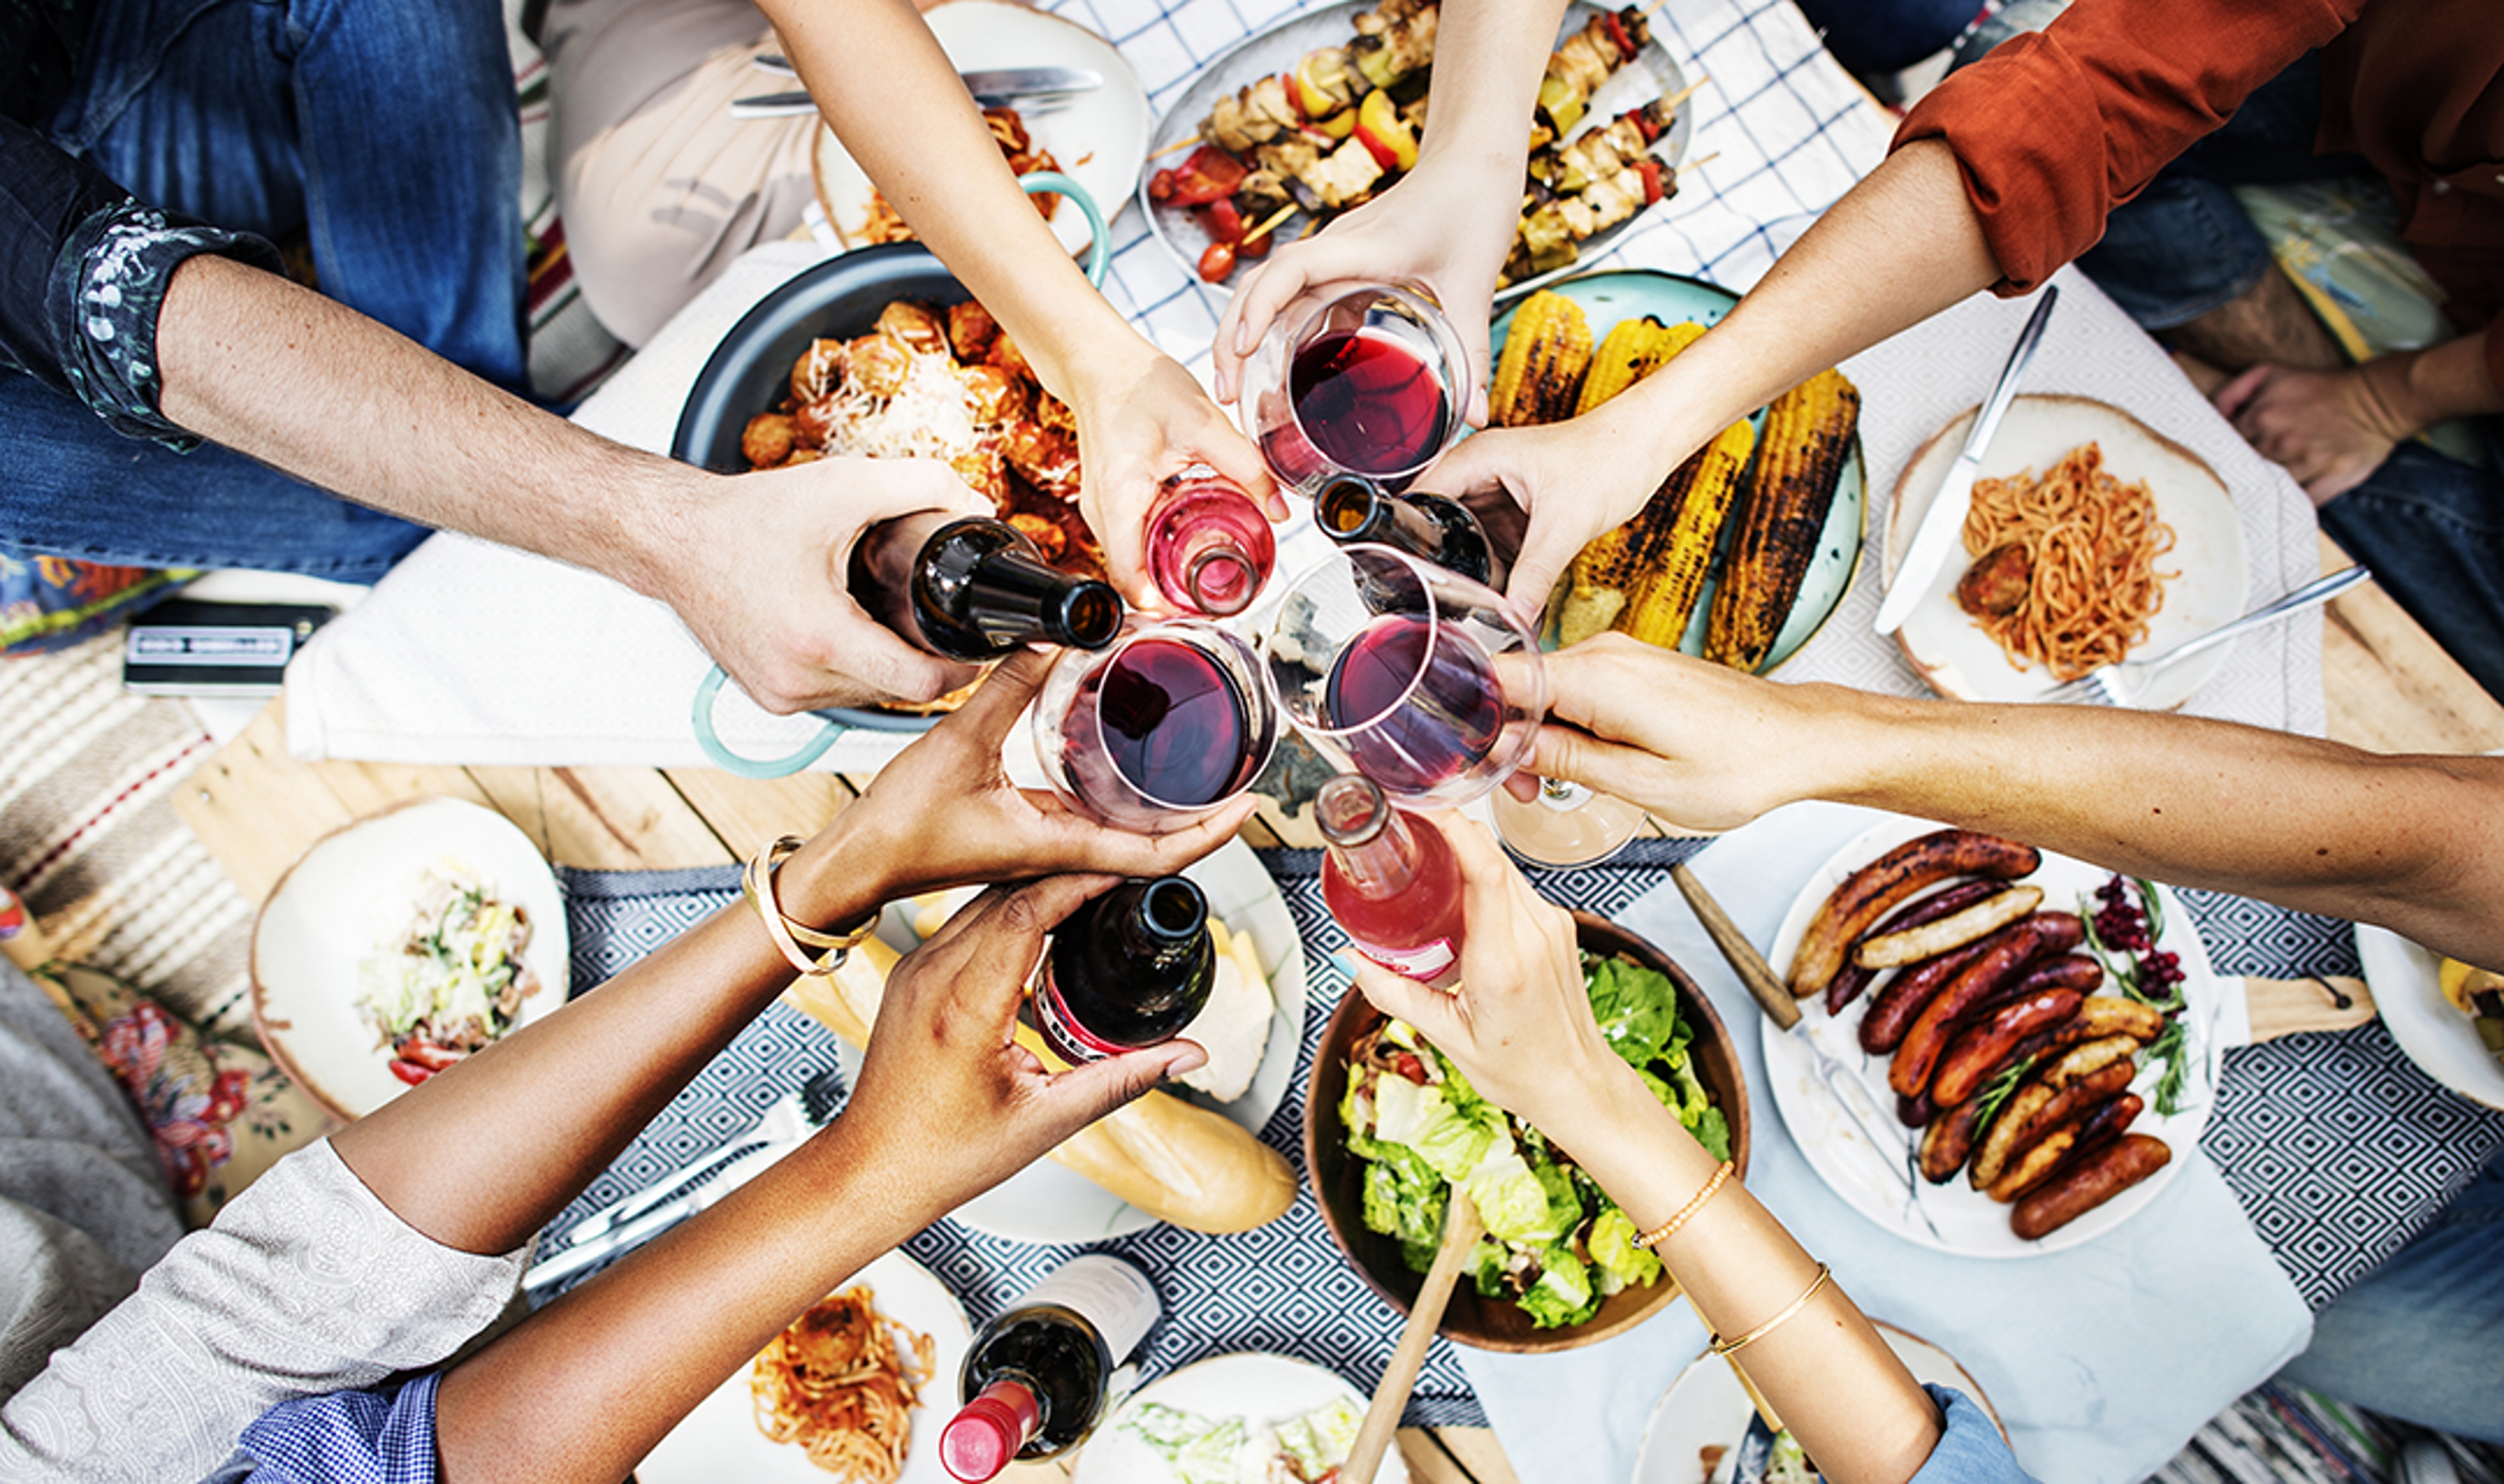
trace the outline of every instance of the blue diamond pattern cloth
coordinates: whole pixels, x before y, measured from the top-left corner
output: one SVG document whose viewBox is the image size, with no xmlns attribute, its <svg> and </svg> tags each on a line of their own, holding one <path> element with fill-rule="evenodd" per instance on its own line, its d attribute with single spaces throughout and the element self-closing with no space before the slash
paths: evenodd
<svg viewBox="0 0 2504 1484">
<path fill-rule="evenodd" d="M 2504 1143 L 2504 1117 L 2468 1105 L 2424 1077 L 2377 1024 L 2345 1033 L 2300 1036 L 2230 1052 L 2205 1147 L 2295 1287 L 2316 1310 L 2400 1245 Z M 1368 1390 L 1387 1363 L 1400 1317 L 1366 1287 L 1337 1250 L 1307 1190 L 1284 1218 L 1253 1232 L 1216 1237 L 1161 1225 L 1105 1245 L 1140 1263 L 1158 1282 L 1166 1311 L 1139 1358 L 1150 1378 L 1206 1356 L 1241 1350 L 1276 1351 L 1323 1364 Z M 667 1177 L 745 1130 L 774 1099 L 837 1064 L 836 1040 L 814 1020 L 778 1003 L 736 1039 L 549 1230 L 554 1237 L 593 1208 Z M 601 983 L 738 895 L 734 867 L 653 873 L 566 872 L 575 994 Z M 2289 977 L 2358 972 L 2348 925 L 2213 893 L 2183 893 L 2219 973 Z M 1320 903 L 1317 851 L 1262 851 L 1304 940 L 1312 1002 L 1290 1093 L 1261 1136 L 1301 1168 L 1302 1089 L 1329 1010 L 1347 986 L 1328 955 L 1345 942 Z M 978 1327 L 1076 1249 L 1013 1241 L 944 1220 L 904 1246 L 952 1288 Z M 1668 866 L 1703 847 L 1699 841 L 1645 841 L 1600 868 L 1532 874 L 1545 895 L 1567 906 L 1612 916 L 1665 883 Z M 1410 1426 L 1481 1426 L 1484 1417 L 1449 1344 L 1436 1343 L 1406 1417 Z"/>
</svg>

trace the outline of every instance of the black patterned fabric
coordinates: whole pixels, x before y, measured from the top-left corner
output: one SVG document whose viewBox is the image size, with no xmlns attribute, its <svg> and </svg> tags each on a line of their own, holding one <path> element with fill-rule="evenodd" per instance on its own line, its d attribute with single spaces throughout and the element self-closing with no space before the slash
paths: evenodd
<svg viewBox="0 0 2504 1484">
<path fill-rule="evenodd" d="M 2349 1032 L 2293 1037 L 2227 1053 L 2217 1107 L 2202 1142 L 2297 1289 L 2316 1310 L 2401 1245 L 2504 1144 L 2504 1116 L 2467 1103 L 2424 1077 L 2377 1024 Z M 1388 1361 L 1400 1317 L 1371 1293 L 1338 1252 L 1307 1190 L 1283 1219 L 1248 1234 L 1210 1236 L 1161 1225 L 1105 1245 L 1140 1263 L 1158 1282 L 1166 1309 L 1140 1357 L 1150 1377 L 1212 1354 L 1260 1349 L 1304 1357 L 1369 1390 Z M 550 1230 L 555 1235 L 594 1207 L 663 1178 L 746 1129 L 774 1099 L 836 1063 L 834 1038 L 807 1017 L 776 1005 L 742 1034 Z M 737 895 L 735 867 L 662 873 L 566 872 L 576 993 L 604 981 Z M 2358 972 L 2349 925 L 2214 893 L 2182 893 L 2218 973 L 2279 977 Z M 1261 1137 L 1301 1166 L 1302 1095 L 1314 1046 L 1347 982 L 1328 957 L 1346 942 L 1321 905 L 1316 851 L 1262 851 L 1303 938 L 1311 1004 L 1291 1090 Z M 956 1293 L 978 1327 L 1075 1250 L 1017 1242 L 943 1221 L 904 1245 Z M 1548 899 L 1607 916 L 1664 883 L 1667 866 L 1703 848 L 1702 841 L 1642 841 L 1601 868 L 1531 874 Z M 1484 1418 L 1447 1343 L 1436 1342 L 1406 1416 L 1409 1426 L 1478 1426 Z"/>
</svg>

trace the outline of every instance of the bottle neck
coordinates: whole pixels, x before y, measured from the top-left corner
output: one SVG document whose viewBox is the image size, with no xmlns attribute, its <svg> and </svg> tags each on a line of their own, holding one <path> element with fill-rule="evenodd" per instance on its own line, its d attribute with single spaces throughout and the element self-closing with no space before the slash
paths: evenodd
<svg viewBox="0 0 2504 1484">
<path fill-rule="evenodd" d="M 1196 955 L 1207 939 L 1205 897 L 1195 883 L 1179 876 L 1115 888 L 1120 899 L 1098 927 L 1111 937 L 1122 957 L 1147 967 L 1161 968 L 1183 963 Z"/>
<path fill-rule="evenodd" d="M 1370 543 L 1387 545 L 1477 581 L 1491 581 L 1491 550 L 1478 518 L 1458 501 L 1431 493 L 1391 494 L 1362 479 L 1344 478 L 1333 481 L 1315 499 L 1316 521 L 1327 536 L 1340 544 Z"/>
<path fill-rule="evenodd" d="M 951 1476 L 964 1484 L 979 1484 L 997 1475 L 1040 1431 L 1044 1414 L 1035 1389 L 1021 1379 L 1005 1378 L 992 1382 L 961 1408 L 941 1432 L 940 1446 L 941 1462 Z"/>
<path fill-rule="evenodd" d="M 1124 612 L 1118 594 L 1104 581 L 1072 576 L 1054 569 L 1026 536 L 1001 521 L 961 517 L 928 533 L 917 551 L 911 577 L 911 602 L 919 627 L 937 652 L 967 660 L 992 658 L 1035 639 L 1088 649 L 1102 648 L 1118 635 Z"/>
<path fill-rule="evenodd" d="M 1378 786 L 1360 777 L 1351 775 L 1331 778 L 1314 797 L 1314 816 L 1340 876 L 1359 895 L 1375 899 L 1390 898 L 1408 889 L 1418 880 L 1422 855 L 1409 822 L 1391 806 Z"/>
</svg>

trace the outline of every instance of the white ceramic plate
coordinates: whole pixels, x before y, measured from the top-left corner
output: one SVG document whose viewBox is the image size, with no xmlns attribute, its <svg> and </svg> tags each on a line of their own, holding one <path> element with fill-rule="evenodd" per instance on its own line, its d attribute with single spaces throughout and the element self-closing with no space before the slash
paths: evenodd
<svg viewBox="0 0 2504 1484">
<path fill-rule="evenodd" d="M 748 1365 L 696 1405 L 634 1471 L 639 1484 L 709 1484 L 731 1479 L 743 1484 L 821 1484 L 831 1476 L 812 1464 L 797 1444 L 772 1442 L 756 1428 Z M 872 1288 L 879 1312 L 932 1338 L 935 1352 L 932 1375 L 911 1414 L 908 1451 L 901 1484 L 951 1484 L 938 1453 L 939 1432 L 956 1400 L 957 1374 L 970 1344 L 970 1329 L 957 1299 L 939 1280 L 903 1253 L 890 1251 L 842 1287 L 863 1282 Z"/>
<path fill-rule="evenodd" d="M 1016 102 L 1032 142 L 1092 195 L 1109 223 L 1122 209 L 1137 184 L 1146 152 L 1152 112 L 1136 72 L 1107 41 L 1073 21 L 1043 11 L 987 0 L 955 0 L 927 12 L 924 19 L 959 71 L 1044 66 L 1092 68 L 1105 80 L 1101 87 L 1069 95 L 1063 107 L 1033 113 Z M 820 204 L 846 247 L 860 248 L 875 188 L 830 129 L 818 128 L 814 170 Z M 1057 203 L 1051 223 L 1054 233 L 1073 254 L 1086 247 L 1090 233 L 1082 212 Z"/>
<path fill-rule="evenodd" d="M 1702 1484 L 1709 1472 L 1703 1462 L 1704 1448 L 1735 1449 L 1747 1432 L 1754 1407 L 1727 1362 L 1707 1352 L 1692 1361 L 1657 1402 L 1647 1425 L 1633 1475 L 1634 1484 Z M 1999 1416 L 1977 1383 L 1952 1357 L 1929 1342 L 1880 1321 L 1878 1330 L 1919 1382 L 1954 1388 L 1978 1402 L 1998 1425 Z"/>
<path fill-rule="evenodd" d="M 1075 1458 L 1070 1484 L 1159 1484 L 1173 1477 L 1163 1459 L 1120 1425 L 1139 1403 L 1151 1401 L 1212 1419 L 1242 1418 L 1249 1424 L 1277 1424 L 1325 1406 L 1335 1397 L 1348 1398 L 1362 1410 L 1369 1399 L 1336 1373 L 1303 1361 L 1271 1353 L 1248 1352 L 1211 1357 L 1181 1368 L 1139 1390 L 1108 1416 Z M 1408 1476 L 1396 1445 L 1383 1459 L 1375 1479 L 1397 1484 Z"/>
<path fill-rule="evenodd" d="M 405 928 L 425 870 L 452 862 L 481 876 L 494 894 L 524 909 L 533 931 L 522 959 L 538 976 L 539 990 L 523 1000 L 517 1022 L 529 1024 L 564 1005 L 569 989 L 569 933 L 563 896 L 540 851 L 517 826 L 491 810 L 454 798 L 417 800 L 351 823 L 318 841 L 288 869 L 256 917 L 250 954 L 255 1023 L 272 1055 L 319 1102 L 343 1118 L 362 1118 L 406 1089 L 389 1068 L 390 1053 L 357 1004 L 364 959 Z"/>
<path fill-rule="evenodd" d="M 2090 1241 L 2142 1210 L 2193 1156 L 2212 1106 L 2219 1048 L 2216 1025 L 2226 993 L 2177 895 L 2162 884 L 2156 888 L 2164 918 L 2159 947 L 2177 952 L 2185 980 L 2191 1068 L 2181 1106 L 2171 1118 L 2156 1115 L 2152 1090 L 2158 1069 L 2149 1063 L 2131 1086 L 2149 1105 L 2130 1129 L 2163 1138 L 2175 1156 L 2161 1171 L 2038 1241 L 2021 1241 L 2009 1227 L 2010 1209 L 1972 1189 L 1962 1174 L 1936 1187 L 1913 1175 L 1923 1210 L 1938 1229 L 1936 1235 L 1906 1208 L 1900 1185 L 1890 1179 L 1880 1161 L 1899 1169 L 1919 1130 L 1903 1129 L 1907 1143 L 1882 1156 L 1818 1078 L 1806 1048 L 1760 1017 L 1767 1073 L 1775 1104 L 1811 1166 L 1835 1193 L 1873 1223 L 1907 1240 L 1958 1255 L 1992 1258 L 2032 1258 Z M 1778 972 L 1787 974 L 1811 915 L 1848 876 L 1896 845 L 1940 827 L 1926 821 L 1900 817 L 1873 826 L 1824 863 L 1804 885 L 1784 920 L 1768 956 Z M 1804 1020 L 1830 1053 L 1861 1076 L 1891 1130 L 1895 1098 L 1887 1082 L 1891 1056 L 1867 1056 L 1860 1050 L 1856 1030 L 1883 978 L 1836 1018 L 1826 1016 L 1822 1000 L 1803 1002 Z M 2020 880 L 2045 888 L 2042 910 L 2077 911 L 2079 899 L 2106 882 L 2110 872 L 2045 850 L 2039 870 Z"/>
<path fill-rule="evenodd" d="M 2491 1108 L 2504 1109 L 2504 1065 L 2485 1049 L 2471 1020 L 2443 996 L 2438 984 L 2439 956 L 2401 936 L 2378 927 L 2360 924 L 2354 929 L 2364 975 L 2384 1024 L 2407 1055 L 2431 1077 L 2461 1095 Z"/>
<path fill-rule="evenodd" d="M 1249 934 L 1276 1002 L 1267 1045 L 1249 1090 L 1234 1102 L 1219 1103 L 1186 1088 L 1174 1093 L 1216 1111 L 1257 1136 L 1284 1099 L 1292 1079 L 1305 1017 L 1306 970 L 1294 922 L 1275 884 L 1249 846 L 1238 838 L 1184 872 L 1205 892 L 1211 913 L 1235 932 Z M 956 1209 L 955 1218 L 992 1235 L 1038 1243 L 1074 1244 L 1105 1240 L 1147 1228 L 1156 1220 L 1059 1163 L 1044 1158 Z M 846 1077 L 857 1078 L 860 1053 L 840 1039 L 837 1046 Z"/>
<path fill-rule="evenodd" d="M 2159 654 L 2243 614 L 2247 593 L 2246 552 L 2236 508 L 2222 480 L 2191 452 L 2156 433 L 2119 407 L 2065 396 L 2020 396 L 2013 401 L 1982 463 L 1982 478 L 2046 470 L 2070 449 L 2092 440 L 2101 444 L 2105 469 L 2124 481 L 2144 480 L 2176 539 L 2174 549 L 2156 562 L 2158 572 L 2179 574 L 2165 583 L 2163 604 L 2149 622 L 2148 639 L 2134 653 Z M 1911 665 L 1938 694 L 1963 700 L 2005 702 L 2034 700 L 2055 686 L 2047 671 L 2032 665 L 2021 671 L 1956 603 L 1955 586 L 1972 560 L 1957 542 L 1896 636 Z M 1898 482 L 1888 524 L 1885 564 L 1890 582 L 1908 541 L 1964 444 L 1974 412 L 1968 410 L 1932 436 L 1908 464 Z M 2142 709 L 2170 709 L 2180 706 L 2215 675 L 2228 654 L 2223 646 L 2170 668 L 2142 704 Z"/>
<path fill-rule="evenodd" d="M 1157 122 L 1150 148 L 1158 166 L 1177 165 L 1189 155 L 1179 143 L 1195 135 L 1216 101 L 1266 76 L 1292 70 L 1306 54 L 1326 47 L 1346 45 L 1354 36 L 1353 17 L 1374 8 L 1372 0 L 1348 0 L 1293 16 L 1236 45 L 1197 73 Z M 1592 94 L 1584 121 L 1568 137 L 1575 137 L 1643 103 L 1673 94 L 1686 86 L 1684 75 L 1656 37 Z M 1154 235 L 1198 283 L 1198 263 L 1210 241 L 1188 210 L 1147 201 L 1142 183 L 1140 198 Z M 1578 261 L 1502 289 L 1499 299 L 1511 298 L 1584 268 L 1643 224 L 1655 205 L 1582 242 Z M 1692 101 L 1681 105 L 1670 127 L 1652 153 L 1671 165 L 1685 158 L 1694 126 Z M 1602 8 L 1585 0 L 1571 0 L 1558 32 L 1560 41 L 1580 30 Z M 1273 231 L 1280 245 L 1304 235 L 1311 220 L 1301 212 Z M 1224 295 L 1243 270 L 1239 266 L 1225 284 L 1201 284 L 1208 293 Z"/>
</svg>

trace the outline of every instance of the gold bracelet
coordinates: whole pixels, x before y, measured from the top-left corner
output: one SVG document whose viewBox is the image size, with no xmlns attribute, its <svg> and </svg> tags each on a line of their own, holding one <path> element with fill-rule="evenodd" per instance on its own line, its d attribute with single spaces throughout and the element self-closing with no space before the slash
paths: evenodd
<svg viewBox="0 0 2504 1484">
<path fill-rule="evenodd" d="M 841 934 L 828 934 L 791 919 L 781 911 L 773 883 L 780 865 L 806 843 L 785 835 L 750 857 L 743 872 L 742 888 L 779 950 L 801 975 L 830 977 L 846 960 L 849 950 L 871 935 L 880 920 L 880 910 L 874 908 L 859 926 Z M 802 943 L 830 951 L 815 961 L 799 948 Z"/>
<path fill-rule="evenodd" d="M 1818 1267 L 1818 1275 L 1805 1292 L 1774 1316 L 1735 1338 L 1724 1338 L 1716 1333 L 1709 1346 L 1714 1354 L 1727 1356 L 1760 1338 L 1791 1319 L 1806 1306 L 1830 1280 L 1830 1267 L 1822 1261 Z"/>
<path fill-rule="evenodd" d="M 1733 1164 L 1725 1159 L 1704 1187 L 1669 1219 L 1657 1227 L 1638 1235 L 1633 1240 L 1634 1246 L 1648 1250 L 1674 1234 L 1702 1207 L 1734 1173 Z"/>
</svg>

